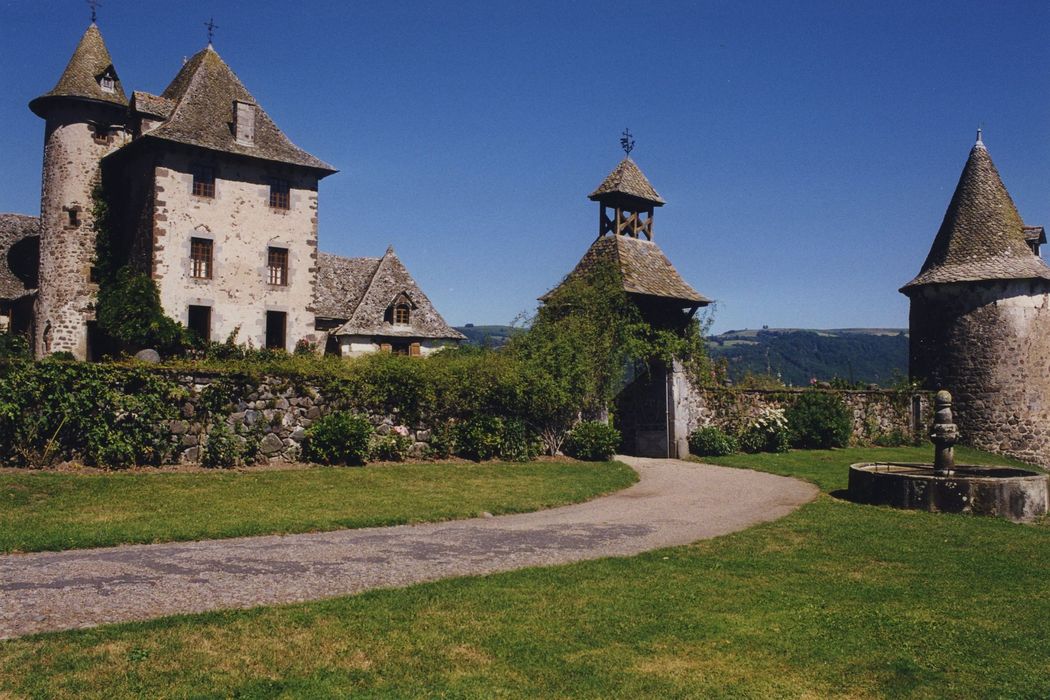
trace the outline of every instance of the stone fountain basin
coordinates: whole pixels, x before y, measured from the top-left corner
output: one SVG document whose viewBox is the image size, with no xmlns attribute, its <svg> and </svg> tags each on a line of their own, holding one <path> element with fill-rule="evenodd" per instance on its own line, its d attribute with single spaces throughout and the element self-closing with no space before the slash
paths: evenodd
<svg viewBox="0 0 1050 700">
<path fill-rule="evenodd" d="M 1017 468 L 962 465 L 947 473 L 937 473 L 930 464 L 886 463 L 858 463 L 850 466 L 848 491 L 851 500 L 861 503 L 935 512 L 966 513 L 1004 517 L 1016 522 L 1032 521 L 1046 514 L 1048 501 L 1048 475 Z"/>
</svg>

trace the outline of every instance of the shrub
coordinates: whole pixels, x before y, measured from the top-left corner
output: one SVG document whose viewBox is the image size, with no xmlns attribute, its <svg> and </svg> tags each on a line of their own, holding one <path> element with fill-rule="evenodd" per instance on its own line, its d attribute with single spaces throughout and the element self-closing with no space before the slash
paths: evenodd
<svg viewBox="0 0 1050 700">
<path fill-rule="evenodd" d="M 447 458 L 456 453 L 456 424 L 452 421 L 447 421 L 436 425 L 431 431 L 429 446 L 431 455 L 436 458 Z"/>
<path fill-rule="evenodd" d="M 0 378 L 0 460 L 16 464 L 39 466 L 56 459 L 82 458 L 88 464 L 106 467 L 124 467 L 134 464 L 159 464 L 170 456 L 175 447 L 166 422 L 175 418 L 181 390 L 172 381 L 141 368 L 112 368 L 100 365 L 50 360 L 12 364 Z"/>
<path fill-rule="evenodd" d="M 805 392 L 789 407 L 786 414 L 791 430 L 791 442 L 795 447 L 826 449 L 847 445 L 852 432 L 852 418 L 849 410 L 838 395 L 825 392 Z"/>
<path fill-rule="evenodd" d="M 343 411 L 337 411 L 319 419 L 307 429 L 304 444 L 304 455 L 309 460 L 325 464 L 347 464 L 360 465 L 365 463 L 369 453 L 369 444 L 373 431 L 367 417 Z"/>
<path fill-rule="evenodd" d="M 581 460 L 594 461 L 608 460 L 614 455 L 620 444 L 621 438 L 620 432 L 612 426 L 600 421 L 583 421 L 575 426 L 570 432 L 564 443 L 564 451 L 568 455 Z"/>
<path fill-rule="evenodd" d="M 911 438 L 898 428 L 886 433 L 879 433 L 873 441 L 876 446 L 883 447 L 897 447 L 906 445 L 911 442 Z"/>
<path fill-rule="evenodd" d="M 739 446 L 744 451 L 749 453 L 762 452 L 783 452 L 787 451 L 789 444 L 788 422 L 783 409 L 764 407 L 757 416 L 750 421 L 738 437 Z"/>
<path fill-rule="evenodd" d="M 539 453 L 540 447 L 538 442 L 528 429 L 524 421 L 520 419 L 511 418 L 505 420 L 500 449 L 500 457 L 506 461 L 523 462 L 534 460 Z"/>
<path fill-rule="evenodd" d="M 408 457 L 413 443 L 412 439 L 405 434 L 400 433 L 395 430 L 386 435 L 373 435 L 370 441 L 369 452 L 372 461 L 402 462 Z"/>
<path fill-rule="evenodd" d="M 205 441 L 201 449 L 200 462 L 204 467 L 230 468 L 240 463 L 244 455 L 244 440 L 236 435 L 224 421 L 220 420 L 213 424 L 209 430 Z"/>
<path fill-rule="evenodd" d="M 31 355 L 29 343 L 27 336 L 23 335 L 0 332 L 0 359 L 29 359 Z"/>
<path fill-rule="evenodd" d="M 460 423 L 456 424 L 455 438 L 456 452 L 459 456 L 476 461 L 491 459 L 499 456 L 503 441 L 504 420 L 497 416 L 489 414 L 477 414 Z"/>
<path fill-rule="evenodd" d="M 698 428 L 689 435 L 689 446 L 691 454 L 702 456 L 720 456 L 732 454 L 737 451 L 739 447 L 736 439 L 718 427 L 710 426 Z"/>
</svg>

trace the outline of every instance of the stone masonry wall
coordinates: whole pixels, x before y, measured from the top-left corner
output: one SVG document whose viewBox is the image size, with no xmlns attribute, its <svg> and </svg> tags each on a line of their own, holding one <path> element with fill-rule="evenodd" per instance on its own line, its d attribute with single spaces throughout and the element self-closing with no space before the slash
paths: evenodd
<svg viewBox="0 0 1050 700">
<path fill-rule="evenodd" d="M 217 420 L 224 423 L 238 434 L 249 435 L 259 440 L 261 458 L 271 462 L 296 461 L 300 457 L 306 429 L 316 420 L 334 410 L 333 404 L 318 386 L 293 381 L 283 377 L 266 377 L 257 382 L 243 383 L 231 381 L 229 376 L 198 374 L 178 376 L 177 381 L 190 397 L 180 406 L 181 417 L 170 423 L 169 428 L 178 441 L 177 460 L 183 463 L 198 462 L 208 433 Z M 385 435 L 395 430 L 405 433 L 413 440 L 410 456 L 417 458 L 425 456 L 432 435 L 425 425 L 406 425 L 395 416 L 373 414 L 370 418 L 378 434 Z M 205 408 L 211 400 L 210 391 L 232 401 L 216 415 L 209 415 Z"/>
<path fill-rule="evenodd" d="M 954 412 L 962 443 L 1043 465 L 1050 465 L 1050 284 L 1036 279 L 941 285 L 928 285 L 911 293 L 910 332 L 910 374 L 930 390 L 947 389 L 954 397 Z"/>
<path fill-rule="evenodd" d="M 862 444 L 874 443 L 880 436 L 888 437 L 898 433 L 909 441 L 925 438 L 933 419 L 932 395 L 926 391 L 902 392 L 887 390 L 827 390 L 840 396 L 852 413 L 853 421 L 851 442 Z M 797 394 L 813 389 L 751 390 L 725 388 L 696 389 L 692 387 L 682 399 L 688 433 L 699 427 L 714 426 L 735 431 L 766 407 L 785 408 Z"/>
<path fill-rule="evenodd" d="M 222 341 L 237 328 L 239 342 L 252 342 L 257 348 L 266 346 L 266 311 L 286 312 L 286 349 L 291 351 L 299 339 L 317 342 L 313 314 L 317 247 L 317 176 L 275 163 L 267 165 L 244 159 L 223 158 L 172 151 L 155 170 L 155 208 L 152 225 L 154 274 L 166 315 L 187 324 L 189 305 L 211 307 L 211 340 Z M 210 280 L 191 277 L 190 247 L 193 236 L 213 241 L 213 268 Z M 288 250 L 288 284 L 272 285 L 268 282 L 267 251 L 270 246 Z M 214 198 L 192 195 L 192 170 L 195 165 L 213 166 L 215 175 Z M 290 182 L 290 208 L 281 210 L 269 206 L 270 177 Z"/>
<path fill-rule="evenodd" d="M 122 112 L 111 106 L 86 104 L 78 101 L 52 107 L 46 125 L 42 178 L 39 288 L 36 310 L 34 350 L 37 357 L 60 351 L 70 352 L 80 360 L 87 357 L 87 322 L 94 319 L 93 303 L 96 286 L 90 282 L 90 272 L 95 250 L 95 239 L 91 215 L 91 191 L 98 174 L 100 159 L 125 142 L 127 137 L 121 126 Z M 96 127 L 90 122 L 117 127 L 103 137 L 96 139 Z M 76 224 L 71 222 L 70 211 L 75 212 Z"/>
</svg>

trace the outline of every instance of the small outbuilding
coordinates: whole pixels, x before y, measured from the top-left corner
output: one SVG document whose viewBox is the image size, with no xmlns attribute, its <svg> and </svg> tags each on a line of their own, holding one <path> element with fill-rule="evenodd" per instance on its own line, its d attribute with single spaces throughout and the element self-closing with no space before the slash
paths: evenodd
<svg viewBox="0 0 1050 700">
<path fill-rule="evenodd" d="M 424 356 L 450 346 L 457 346 L 466 337 L 448 325 L 419 287 L 390 246 L 381 258 L 351 258 L 322 253 L 318 255 L 316 317 L 317 330 L 327 332 L 326 353 L 352 357 L 375 352 L 384 352 L 414 356 Z"/>
</svg>

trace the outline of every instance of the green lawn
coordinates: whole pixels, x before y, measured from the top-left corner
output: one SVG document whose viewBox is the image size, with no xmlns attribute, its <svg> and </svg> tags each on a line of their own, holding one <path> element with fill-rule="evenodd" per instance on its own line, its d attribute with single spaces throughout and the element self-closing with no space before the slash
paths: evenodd
<svg viewBox="0 0 1050 700">
<path fill-rule="evenodd" d="M 190 616 L 0 642 L 0 687 L 15 696 L 44 697 L 488 697 L 941 698 L 1048 698 L 1050 688 L 1050 527 L 1017 525 L 1000 520 L 859 506 L 824 494 L 787 518 L 725 537 L 639 556 L 440 582 L 315 603 Z M 849 461 L 924 458 L 922 451 L 849 450 L 740 458 L 770 471 L 805 472 L 826 490 L 841 488 Z"/>
<path fill-rule="evenodd" d="M 211 471 L 180 473 L 113 473 L 21 472 L 10 470 L 0 474 L 0 551 L 38 551 L 113 545 L 353 528 L 471 517 L 486 511 L 495 514 L 527 511 L 580 501 L 628 486 L 638 479 L 633 471 L 619 463 L 540 462 L 525 464 L 428 464 L 262 471 Z"/>
</svg>

